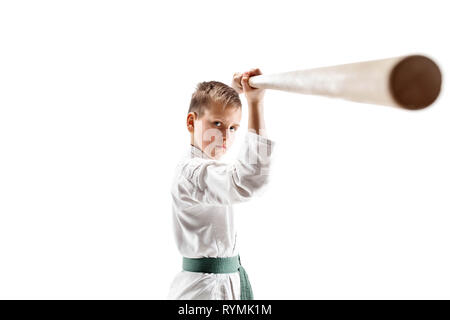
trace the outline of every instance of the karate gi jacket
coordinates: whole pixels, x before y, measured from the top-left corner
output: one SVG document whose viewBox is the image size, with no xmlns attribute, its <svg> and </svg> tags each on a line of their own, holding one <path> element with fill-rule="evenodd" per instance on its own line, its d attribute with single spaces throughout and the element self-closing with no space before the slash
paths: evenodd
<svg viewBox="0 0 450 320">
<path fill-rule="evenodd" d="M 176 245 L 181 255 L 190 258 L 213 257 L 229 257 L 238 255 L 237 234 L 234 223 L 233 205 L 250 200 L 254 195 L 263 193 L 269 181 L 269 174 L 275 142 L 268 138 L 247 130 L 237 157 L 233 162 L 229 163 L 209 158 L 206 153 L 191 144 L 176 168 L 171 189 L 172 200 L 172 214 Z M 240 300 L 240 283 L 239 272 L 224 274 L 200 273 L 181 270 L 174 278 L 169 291 L 168 299 L 209 300 Z"/>
</svg>

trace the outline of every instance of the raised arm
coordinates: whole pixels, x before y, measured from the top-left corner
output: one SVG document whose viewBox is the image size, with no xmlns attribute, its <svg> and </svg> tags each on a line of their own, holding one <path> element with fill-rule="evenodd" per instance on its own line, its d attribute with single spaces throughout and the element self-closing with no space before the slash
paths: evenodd
<svg viewBox="0 0 450 320">
<path fill-rule="evenodd" d="M 264 99 L 265 89 L 260 89 L 254 88 L 249 85 L 249 78 L 258 75 L 263 75 L 259 68 L 254 68 L 247 72 L 241 73 L 235 73 L 233 76 L 232 87 L 239 93 L 244 93 L 247 100 L 248 106 L 248 131 L 253 132 L 265 137 L 267 136 L 265 125 L 264 114 Z"/>
</svg>

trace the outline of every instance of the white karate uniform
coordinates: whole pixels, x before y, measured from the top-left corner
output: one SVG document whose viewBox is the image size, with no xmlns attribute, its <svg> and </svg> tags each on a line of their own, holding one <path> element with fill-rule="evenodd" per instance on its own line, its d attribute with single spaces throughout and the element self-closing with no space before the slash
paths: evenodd
<svg viewBox="0 0 450 320">
<path fill-rule="evenodd" d="M 210 158 L 201 150 L 191 144 L 186 153 L 177 166 L 171 190 L 172 197 L 173 219 L 176 243 L 180 254 L 180 269 L 182 265 L 182 256 L 190 258 L 213 257 L 229 257 L 238 255 L 238 249 L 236 243 L 236 232 L 234 224 L 233 204 L 246 201 L 256 194 L 262 193 L 268 181 L 274 141 L 247 130 L 244 142 L 234 163 L 228 163 Z M 239 272 L 224 274 L 190 272 L 181 270 L 175 277 L 170 288 L 168 299 L 207 300 L 240 300 L 240 283 Z M 245 268 L 245 256 L 242 262 Z"/>
</svg>

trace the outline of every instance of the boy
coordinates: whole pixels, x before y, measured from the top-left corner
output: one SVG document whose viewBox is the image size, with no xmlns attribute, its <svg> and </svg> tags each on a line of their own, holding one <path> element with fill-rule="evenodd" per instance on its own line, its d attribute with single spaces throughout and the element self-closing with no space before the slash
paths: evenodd
<svg viewBox="0 0 450 320">
<path fill-rule="evenodd" d="M 177 274 L 171 285 L 168 299 L 237 300 L 253 299 L 253 295 L 247 275 L 240 263 L 236 241 L 236 232 L 233 220 L 233 204 L 249 200 L 254 194 L 259 193 L 268 182 L 268 174 L 274 142 L 266 137 L 263 105 L 264 89 L 251 88 L 248 83 L 249 77 L 262 74 L 258 68 L 242 73 L 234 73 L 232 87 L 217 81 L 199 83 L 192 97 L 187 120 L 187 128 L 191 136 L 191 142 L 185 157 L 177 167 L 171 191 L 175 237 L 178 248 L 183 257 L 183 271 Z M 241 119 L 242 106 L 238 93 L 244 93 L 248 103 L 248 131 L 238 157 L 233 163 L 229 164 L 219 160 L 232 144 Z"/>
</svg>

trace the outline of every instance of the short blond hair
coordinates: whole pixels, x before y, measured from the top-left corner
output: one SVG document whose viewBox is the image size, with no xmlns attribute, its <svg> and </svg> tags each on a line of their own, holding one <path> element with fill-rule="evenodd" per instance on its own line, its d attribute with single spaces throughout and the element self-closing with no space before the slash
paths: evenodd
<svg viewBox="0 0 450 320">
<path fill-rule="evenodd" d="M 188 113 L 193 112 L 197 113 L 199 118 L 203 116 L 205 108 L 207 108 L 214 103 L 218 103 L 222 104 L 224 108 L 228 106 L 234 106 L 240 108 L 242 107 L 242 104 L 239 95 L 237 91 L 231 87 L 221 82 L 217 81 L 210 81 L 206 82 L 202 82 L 198 83 L 195 91 L 192 96 Z"/>
</svg>

